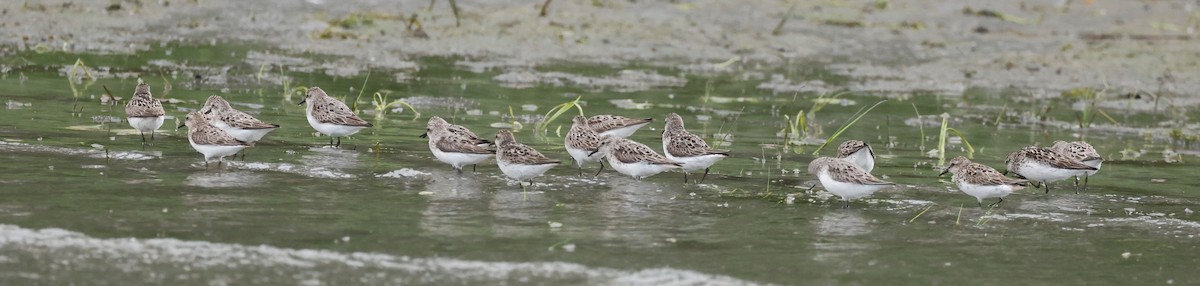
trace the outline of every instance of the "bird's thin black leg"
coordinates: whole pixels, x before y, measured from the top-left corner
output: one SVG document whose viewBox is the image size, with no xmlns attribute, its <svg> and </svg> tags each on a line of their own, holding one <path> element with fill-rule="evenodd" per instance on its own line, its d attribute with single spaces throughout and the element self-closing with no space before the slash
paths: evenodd
<svg viewBox="0 0 1200 286">
<path fill-rule="evenodd" d="M 701 181 L 700 179 L 699 183 L 702 183 L 705 179 L 710 170 L 709 168 L 706 168 L 704 174 L 702 176 Z"/>
<path fill-rule="evenodd" d="M 598 176 L 604 169 L 604 165 L 603 161 L 599 161 L 600 166 L 599 170 L 595 173 L 594 177 Z"/>
</svg>

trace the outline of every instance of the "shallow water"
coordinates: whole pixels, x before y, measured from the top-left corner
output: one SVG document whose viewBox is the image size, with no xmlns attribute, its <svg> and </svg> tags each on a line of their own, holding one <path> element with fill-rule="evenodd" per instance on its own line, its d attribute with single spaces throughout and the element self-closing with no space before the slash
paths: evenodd
<svg viewBox="0 0 1200 286">
<path fill-rule="evenodd" d="M 0 280 L 13 284 L 229 283 L 308 284 L 392 283 L 423 284 L 875 284 L 904 280 L 919 284 L 1017 284 L 1200 283 L 1194 272 L 1200 225 L 1196 150 L 1172 142 L 1169 132 L 1200 114 L 1187 106 L 1148 107 L 1144 99 L 1113 96 L 1101 103 L 1116 124 L 1101 118 L 1088 129 L 1076 128 L 1077 100 L 1022 91 L 966 88 L 962 93 L 907 91 L 856 92 L 831 100 L 802 85 L 782 85 L 820 80 L 828 90 L 870 86 L 875 78 L 811 63 L 775 72 L 734 69 L 698 72 L 640 66 L 559 66 L 479 68 L 490 65 L 453 57 L 414 60 L 419 69 L 392 71 L 338 71 L 330 58 L 272 54 L 240 46 L 165 46 L 135 57 L 118 55 L 23 54 L 2 59 L 7 71 L 0 79 L 0 99 L 8 103 L 0 115 L 0 248 Z M 607 170 L 598 177 L 584 176 L 565 162 L 524 192 L 489 163 L 461 175 L 433 159 L 420 135 L 429 116 L 437 115 L 491 137 L 498 127 L 519 122 L 518 140 L 568 162 L 560 137 L 569 126 L 569 117 L 558 118 L 541 137 L 533 128 L 552 107 L 580 96 L 587 115 L 608 113 L 659 119 L 630 138 L 656 148 L 664 114 L 681 113 L 691 129 L 714 143 L 720 133 L 735 156 L 716 165 L 704 184 L 683 184 L 680 173 L 664 173 L 639 182 Z M 937 159 L 927 156 L 937 145 L 941 112 L 973 144 L 975 160 L 1002 169 L 1003 157 L 1022 146 L 1085 138 L 1108 160 L 1085 192 L 1075 195 L 1069 182 L 1056 183 L 1051 193 L 1023 189 L 995 209 L 979 208 L 937 174 Z M 822 130 L 804 142 L 826 139 L 859 109 L 888 98 L 832 143 L 851 138 L 868 141 L 879 156 L 874 173 L 901 185 L 841 210 L 839 201 L 819 189 L 804 171 L 816 145 L 792 146 L 780 135 L 789 116 L 825 101 L 832 102 L 807 119 L 812 129 Z M 246 152 L 246 158 L 207 168 L 175 126 L 210 94 L 220 94 L 240 108 L 283 127 Z M 377 125 L 343 141 L 342 149 L 324 147 L 329 138 L 314 136 L 298 103 L 301 95 L 284 96 L 286 87 L 320 86 L 335 97 L 357 98 L 364 117 Z M 123 121 L 123 107 L 100 104 L 105 85 L 117 97 L 128 98 L 139 74 L 164 101 L 169 118 L 148 146 Z M 412 110 L 375 116 L 370 95 L 382 89 L 414 105 L 422 115 L 414 122 Z M 67 81 L 74 60 L 83 59 L 97 80 Z M 965 145 L 953 139 L 946 147 L 950 156 L 965 155 Z"/>
</svg>

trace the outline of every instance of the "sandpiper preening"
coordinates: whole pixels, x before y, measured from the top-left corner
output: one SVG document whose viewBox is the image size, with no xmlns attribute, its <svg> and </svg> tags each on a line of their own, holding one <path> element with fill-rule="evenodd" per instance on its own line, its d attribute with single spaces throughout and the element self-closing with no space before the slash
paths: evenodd
<svg viewBox="0 0 1200 286">
<path fill-rule="evenodd" d="M 1050 190 L 1049 183 L 1073 177 L 1082 171 L 1097 170 L 1097 168 L 1089 166 L 1071 159 L 1048 148 L 1031 146 L 1023 148 L 1009 155 L 1006 160 L 1006 172 L 1013 172 L 1025 179 L 1036 182 L 1040 182 L 1045 188 L 1047 194 Z"/>
<path fill-rule="evenodd" d="M 947 173 L 952 173 L 952 180 L 961 191 L 976 198 L 978 205 L 982 206 L 982 200 L 988 198 L 999 198 L 998 202 L 988 205 L 991 207 L 1001 203 L 1004 197 L 1009 195 L 1014 191 L 1023 189 L 1029 180 L 1018 179 L 1007 177 L 998 171 L 988 166 L 978 163 L 974 163 L 962 155 L 953 159 L 939 175 L 939 177 Z"/>
<path fill-rule="evenodd" d="M 344 103 L 328 95 L 320 87 L 313 87 L 308 89 L 305 98 L 298 104 L 303 104 L 308 103 L 306 110 L 306 117 L 311 126 L 317 131 L 330 137 L 330 145 L 336 146 L 340 146 L 340 137 L 349 136 L 354 134 L 365 128 L 372 127 L 372 124 L 360 118 Z M 335 145 L 334 138 L 338 138 Z"/>
<path fill-rule="evenodd" d="M 884 181 L 875 177 L 857 165 L 847 160 L 828 157 L 821 157 L 810 162 L 808 169 L 809 174 L 816 175 L 822 186 L 828 191 L 842 198 L 844 202 L 842 208 L 848 208 L 851 201 L 870 195 L 885 188 L 895 185 L 894 183 Z"/>
<path fill-rule="evenodd" d="M 208 119 L 201 113 L 193 111 L 187 114 L 184 124 L 177 128 L 188 127 L 188 140 L 191 146 L 197 151 L 203 154 L 206 168 L 209 162 L 214 158 L 218 160 L 218 168 L 220 168 L 224 157 L 235 154 L 240 151 L 255 144 L 252 142 L 247 142 L 239 140 L 222 130 L 210 124 Z"/>
<path fill-rule="evenodd" d="M 729 157 L 729 150 L 712 149 L 702 138 L 687 131 L 684 125 L 682 117 L 675 113 L 669 113 L 666 118 L 666 124 L 662 135 L 663 153 L 669 160 L 679 162 L 684 173 L 684 181 L 688 182 L 687 175 L 691 171 L 705 170 L 699 182 L 703 182 L 709 172 L 712 165 L 724 158 Z"/>
<path fill-rule="evenodd" d="M 590 127 L 602 136 L 610 135 L 619 137 L 626 138 L 633 134 L 634 132 L 653 121 L 653 118 L 642 118 L 638 119 L 615 115 L 596 115 L 588 118 L 588 126 Z"/>
<path fill-rule="evenodd" d="M 579 175 L 583 176 L 583 165 L 588 162 L 595 161 L 599 162 L 600 166 L 596 173 L 597 176 L 604 168 L 604 164 L 602 160 L 604 154 L 594 151 L 597 151 L 601 142 L 601 136 L 587 124 L 587 118 L 580 116 L 575 116 L 572 121 L 572 125 L 564 140 L 565 149 L 575 162 L 579 170 Z"/>
<path fill-rule="evenodd" d="M 1055 141 L 1050 149 L 1073 160 L 1095 168 L 1097 170 L 1084 170 L 1079 172 L 1075 177 L 1076 185 L 1078 185 L 1079 177 L 1084 177 L 1084 184 L 1083 188 L 1087 188 L 1088 178 L 1096 174 L 1099 170 L 1104 160 L 1093 146 L 1086 142 L 1082 141 L 1067 142 L 1063 141 Z"/>
<path fill-rule="evenodd" d="M 859 140 L 847 140 L 838 147 L 837 157 L 851 162 L 857 165 L 865 171 L 869 173 L 873 170 L 875 155 L 869 144 Z"/>
<path fill-rule="evenodd" d="M 460 173 L 462 172 L 462 167 L 466 165 L 475 165 L 489 158 L 495 154 L 495 151 L 486 147 L 481 145 L 477 138 L 470 138 L 450 130 L 457 129 L 440 117 L 434 116 L 428 121 L 426 132 L 423 136 L 429 139 L 428 143 L 431 151 L 438 160 L 451 165 Z"/>
<path fill-rule="evenodd" d="M 228 101 L 217 95 L 211 95 L 206 101 L 204 105 L 199 112 L 209 119 L 209 122 L 216 127 L 228 133 L 236 139 L 247 142 L 255 142 L 261 140 L 266 134 L 279 128 L 279 125 L 267 123 L 260 120 L 249 114 L 233 108 Z"/>
<path fill-rule="evenodd" d="M 495 142 L 497 148 L 496 153 L 496 161 L 498 166 L 505 175 L 519 182 L 527 179 L 532 186 L 534 177 L 540 176 L 550 169 L 559 164 L 559 160 L 552 159 L 546 156 L 529 146 L 516 142 L 512 133 L 508 130 L 500 130 L 497 134 Z"/>
<path fill-rule="evenodd" d="M 604 136 L 597 151 L 592 153 L 602 153 L 611 167 L 619 173 L 630 176 L 638 180 L 669 170 L 680 168 L 682 164 L 671 160 L 662 155 L 655 152 L 648 146 L 631 140 L 616 136 Z"/>
<path fill-rule="evenodd" d="M 125 107 L 128 121 L 131 127 L 139 131 L 142 138 L 142 142 L 146 143 L 145 133 L 151 133 L 151 141 L 153 141 L 155 132 L 163 124 L 165 117 L 165 111 L 160 101 L 152 96 L 149 86 L 140 79 L 138 79 L 138 83 L 135 89 L 134 95 L 128 102 Z"/>
</svg>

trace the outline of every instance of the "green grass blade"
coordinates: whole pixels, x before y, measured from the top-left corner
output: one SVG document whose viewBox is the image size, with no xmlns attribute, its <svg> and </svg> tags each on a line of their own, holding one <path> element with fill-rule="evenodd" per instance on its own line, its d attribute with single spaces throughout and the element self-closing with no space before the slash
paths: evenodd
<svg viewBox="0 0 1200 286">
<path fill-rule="evenodd" d="M 869 107 L 865 107 L 856 112 L 852 119 L 845 124 L 838 130 L 833 134 L 821 145 L 811 154 L 814 155 L 818 155 L 821 150 L 831 142 L 833 142 L 839 135 L 850 127 L 854 124 L 860 119 L 876 107 L 889 100 L 884 99 Z"/>
</svg>

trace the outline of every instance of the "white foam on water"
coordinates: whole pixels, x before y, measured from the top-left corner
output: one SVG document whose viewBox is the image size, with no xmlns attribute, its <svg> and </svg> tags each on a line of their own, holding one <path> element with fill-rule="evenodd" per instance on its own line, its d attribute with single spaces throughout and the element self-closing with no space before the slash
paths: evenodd
<svg viewBox="0 0 1200 286">
<path fill-rule="evenodd" d="M 154 159 L 161 157 L 161 152 L 146 152 L 124 151 L 111 151 L 106 154 L 103 149 L 89 148 L 90 149 L 60 147 L 22 143 L 16 142 L 0 141 L 0 152 L 29 152 L 52 153 L 68 155 L 79 155 L 102 159 L 106 158 L 118 160 L 127 160 L 138 161 Z"/>
<path fill-rule="evenodd" d="M 395 170 L 387 173 L 376 175 L 376 177 L 399 178 L 411 178 L 421 176 L 430 176 L 433 174 L 426 172 L 424 172 L 408 168 L 403 168 L 401 169 Z"/>
<path fill-rule="evenodd" d="M 54 228 L 36 230 L 0 224 L 0 250 L 6 259 L 0 259 L 0 268 L 9 278 L 18 277 L 34 284 L 114 284 L 205 282 L 212 284 L 277 284 L 298 285 L 395 284 L 480 284 L 493 285 L 516 284 L 685 285 L 751 285 L 755 283 L 724 276 L 669 268 L 656 268 L 631 271 L 560 262 L 506 262 L 474 261 L 444 258 L 416 258 L 376 253 L 346 253 L 323 250 L 281 248 L 263 245 L 255 246 L 171 239 L 95 238 L 80 233 Z"/>
<path fill-rule="evenodd" d="M 238 162 L 228 161 L 223 164 L 230 168 L 261 171 L 273 171 L 296 174 L 309 177 L 319 178 L 348 179 L 355 178 L 355 175 L 349 174 L 336 169 L 318 166 L 301 166 L 289 163 L 275 163 L 253 162 Z"/>
</svg>

